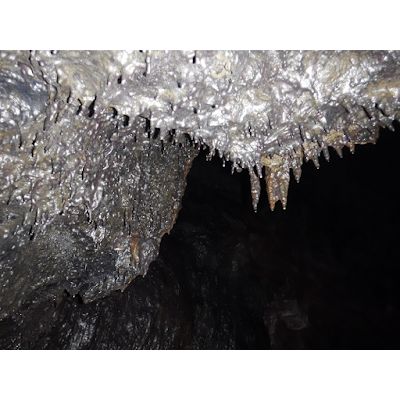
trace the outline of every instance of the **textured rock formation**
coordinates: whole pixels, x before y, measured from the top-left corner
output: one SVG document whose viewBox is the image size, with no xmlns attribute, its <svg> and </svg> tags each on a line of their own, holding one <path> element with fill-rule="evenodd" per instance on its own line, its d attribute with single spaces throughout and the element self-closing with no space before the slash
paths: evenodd
<svg viewBox="0 0 400 400">
<path fill-rule="evenodd" d="M 302 160 L 312 160 L 317 167 L 320 152 L 329 158 L 329 145 L 341 154 L 342 148 L 376 141 L 379 126 L 392 127 L 392 121 L 399 117 L 400 56 L 398 52 L 282 52 L 212 51 L 184 52 L 144 51 L 122 52 L 4 52 L 0 53 L 0 217 L 0 284 L 2 288 L 0 314 L 2 318 L 13 312 L 26 300 L 63 296 L 64 290 L 73 295 L 79 294 L 85 302 L 102 297 L 117 289 L 124 289 L 137 274 L 145 275 L 150 262 L 156 258 L 161 237 L 172 228 L 178 212 L 185 185 L 185 177 L 200 146 L 209 147 L 209 158 L 216 153 L 225 161 L 232 161 L 232 171 L 247 167 L 250 177 L 253 206 L 256 210 L 260 192 L 260 179 L 264 174 L 271 209 L 279 199 L 285 209 L 291 168 L 296 179 L 300 180 Z"/>
</svg>

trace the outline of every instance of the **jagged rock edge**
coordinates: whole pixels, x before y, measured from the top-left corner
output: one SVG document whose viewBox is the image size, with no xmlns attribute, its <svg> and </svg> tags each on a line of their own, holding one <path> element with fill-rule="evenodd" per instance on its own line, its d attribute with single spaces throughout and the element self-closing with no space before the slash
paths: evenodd
<svg viewBox="0 0 400 400">
<path fill-rule="evenodd" d="M 203 147 L 208 146 L 210 150 L 209 159 L 218 151 L 224 159 L 233 161 L 233 168 L 239 170 L 246 167 L 250 172 L 253 206 L 256 211 L 259 197 L 257 183 L 254 179 L 253 171 L 255 167 L 258 174 L 262 178 L 262 167 L 265 167 L 265 174 L 268 196 L 272 211 L 276 202 L 280 200 L 286 209 L 289 173 L 288 169 L 292 169 L 298 182 L 301 174 L 300 169 L 302 162 L 298 159 L 312 160 L 317 168 L 319 168 L 318 158 L 322 150 L 327 160 L 329 157 L 328 146 L 333 147 L 341 157 L 341 149 L 346 145 L 354 152 L 354 144 L 375 143 L 378 136 L 377 125 L 390 128 L 394 116 L 393 109 L 386 113 L 382 110 L 388 109 L 389 101 L 385 92 L 383 104 L 375 103 L 374 109 L 366 104 L 339 104 L 348 114 L 346 121 L 336 120 L 337 130 L 331 130 L 323 124 L 322 120 L 315 122 L 320 127 L 310 132 L 299 124 L 298 129 L 303 140 L 302 146 L 283 147 L 285 155 L 261 154 L 260 160 L 243 160 L 223 150 L 220 152 L 219 143 L 211 142 L 199 136 L 197 132 L 187 132 L 195 143 L 203 143 Z M 166 135 L 174 136 L 178 126 L 167 131 L 163 126 L 158 127 L 157 121 L 150 117 L 150 128 L 153 133 L 158 129 L 160 139 L 164 140 Z M 152 51 L 144 51 L 144 62 L 137 64 L 137 68 L 144 68 L 144 77 L 150 76 L 152 69 Z M 198 56 L 196 51 L 182 52 L 189 61 L 193 62 Z M 242 129 L 241 136 L 246 137 L 252 136 L 251 121 L 247 121 L 248 129 Z M 221 76 L 230 74 L 225 63 L 219 74 Z M 175 143 L 184 144 L 179 134 L 177 138 L 172 138 Z M 112 81 L 113 75 L 107 76 L 107 82 Z M 118 78 L 121 82 L 124 78 L 122 72 Z M 93 104 L 97 97 L 96 93 L 89 107 Z M 46 111 L 54 116 L 55 111 Z M 293 135 L 297 132 L 293 131 L 289 135 Z M 352 109 L 357 111 L 351 114 Z M 319 109 L 316 114 L 321 114 Z M 363 122 L 360 127 L 360 119 Z M 118 110 L 117 106 L 113 109 Z"/>
</svg>

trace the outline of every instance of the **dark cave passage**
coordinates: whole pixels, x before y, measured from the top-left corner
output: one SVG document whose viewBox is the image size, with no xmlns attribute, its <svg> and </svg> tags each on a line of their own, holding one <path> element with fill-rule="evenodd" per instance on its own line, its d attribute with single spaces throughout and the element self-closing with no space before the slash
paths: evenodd
<svg viewBox="0 0 400 400">
<path fill-rule="evenodd" d="M 397 174 L 398 149 L 400 145 L 399 128 L 396 132 L 382 131 L 377 145 L 357 146 L 354 156 L 346 149 L 342 160 L 331 148 L 329 163 L 321 156 L 319 171 L 310 161 L 304 165 L 299 185 L 292 179 L 289 191 L 287 211 L 277 206 L 274 212 L 270 211 L 264 182 L 257 215 L 252 212 L 247 171 L 231 176 L 229 165 L 225 172 L 219 168 L 220 163 L 217 159 L 207 164 L 203 162 L 200 169 L 195 164 L 189 179 L 180 221 L 183 225 L 184 217 L 200 230 L 209 227 L 208 233 L 215 232 L 212 242 L 221 256 L 218 271 L 226 262 L 231 284 L 238 275 L 238 292 L 254 315 L 262 315 L 264 324 L 268 328 L 273 348 L 305 349 L 390 349 L 399 347 L 400 319 L 399 296 L 397 288 L 400 278 L 399 264 L 400 256 L 399 246 L 400 196 Z M 249 312 L 243 305 L 237 308 L 237 318 L 241 320 L 239 309 L 244 315 Z M 249 322 L 247 332 L 253 331 Z"/>
<path fill-rule="evenodd" d="M 300 184 L 291 179 L 286 212 L 278 203 L 274 212 L 270 212 L 264 181 L 257 214 L 252 210 L 248 171 L 231 175 L 229 162 L 224 169 L 218 156 L 207 162 L 204 151 L 196 158 L 191 169 L 181 211 L 172 232 L 162 239 L 159 257 L 151 264 L 147 277 L 135 279 L 124 292 L 115 292 L 103 299 L 87 304 L 66 294 L 60 302 L 27 303 L 14 315 L 0 322 L 0 348 L 55 349 L 385 349 L 400 349 L 400 298 L 398 288 L 400 281 L 400 210 L 400 195 L 397 166 L 400 132 L 397 125 L 397 132 L 382 131 L 377 145 L 357 146 L 354 156 L 346 149 L 342 160 L 334 151 L 330 151 L 330 163 L 321 157 L 318 171 L 310 161 L 303 165 Z"/>
</svg>

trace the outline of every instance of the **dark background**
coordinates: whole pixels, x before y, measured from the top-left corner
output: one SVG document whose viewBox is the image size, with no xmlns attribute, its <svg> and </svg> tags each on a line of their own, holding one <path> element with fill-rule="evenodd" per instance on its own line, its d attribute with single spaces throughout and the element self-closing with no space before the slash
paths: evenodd
<svg viewBox="0 0 400 400">
<path fill-rule="evenodd" d="M 400 348 L 400 299 L 398 286 L 400 282 L 400 214 L 399 210 L 400 198 L 398 171 L 400 140 L 398 125 L 396 133 L 382 130 L 377 145 L 357 146 L 354 156 L 345 147 L 342 160 L 334 150 L 330 150 L 330 163 L 320 156 L 320 170 L 316 169 L 311 161 L 303 165 L 302 177 L 298 185 L 292 175 L 286 211 L 278 203 L 274 212 L 270 211 L 264 183 L 257 214 L 252 212 L 247 171 L 230 176 L 230 168 L 221 169 L 218 159 L 206 164 L 201 156 L 196 160 L 188 180 L 188 186 L 176 232 L 188 221 L 199 229 L 207 230 L 207 234 L 214 238 L 209 243 L 231 260 L 230 264 L 223 261 L 215 268 L 219 271 L 226 266 L 227 286 L 232 290 L 231 297 L 242 296 L 236 305 L 237 315 L 242 325 L 255 326 L 257 303 L 264 303 L 264 322 L 272 319 L 271 314 L 278 315 L 272 342 L 274 348 L 373 349 Z M 245 320 L 253 310 L 254 316 L 251 323 Z M 229 304 L 236 302 L 227 295 L 225 301 Z M 226 286 L 222 285 L 216 292 L 221 293 Z"/>
<path fill-rule="evenodd" d="M 311 162 L 305 163 L 299 184 L 291 177 L 286 211 L 277 203 L 274 211 L 270 212 L 264 180 L 257 214 L 253 212 L 248 171 L 231 174 L 230 163 L 224 168 L 218 157 L 207 163 L 205 150 L 196 158 L 187 179 L 188 183 L 179 217 L 171 233 L 162 239 L 159 258 L 151 264 L 147 276 L 136 278 L 124 292 L 115 292 L 106 298 L 84 305 L 79 297 L 72 298 L 67 292 L 59 304 L 51 301 L 25 304 L 17 314 L 0 322 L 0 348 L 109 349 L 226 349 L 400 349 L 400 232 L 400 187 L 398 176 L 400 137 L 399 124 L 395 123 L 396 133 L 383 130 L 376 145 L 357 146 L 354 156 L 345 148 L 342 159 L 331 149 L 329 163 L 321 156 L 319 171 Z"/>
</svg>

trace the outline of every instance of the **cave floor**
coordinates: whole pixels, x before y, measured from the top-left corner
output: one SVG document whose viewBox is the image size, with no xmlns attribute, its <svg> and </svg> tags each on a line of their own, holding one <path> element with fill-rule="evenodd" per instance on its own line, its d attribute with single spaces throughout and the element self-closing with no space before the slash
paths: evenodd
<svg viewBox="0 0 400 400">
<path fill-rule="evenodd" d="M 396 133 L 382 131 L 377 145 L 357 146 L 354 156 L 347 149 L 342 160 L 334 151 L 330 151 L 330 162 L 320 159 L 321 168 L 317 170 L 311 162 L 305 163 L 299 185 L 292 176 L 289 190 L 287 211 L 277 204 L 274 212 L 270 212 L 264 181 L 257 214 L 252 211 L 248 171 L 231 174 L 229 162 L 224 169 L 218 156 L 209 162 L 205 161 L 206 152 L 202 151 L 195 160 L 191 169 L 181 211 L 174 227 L 162 240 L 159 257 L 152 263 L 146 276 L 136 278 L 124 292 L 118 292 L 89 304 L 66 293 L 61 301 L 26 302 L 15 315 L 0 321 L 0 348 L 7 349 L 394 349 L 400 348 L 400 296 L 398 288 L 400 281 L 400 190 L 397 166 L 400 132 L 398 128 Z"/>
</svg>

